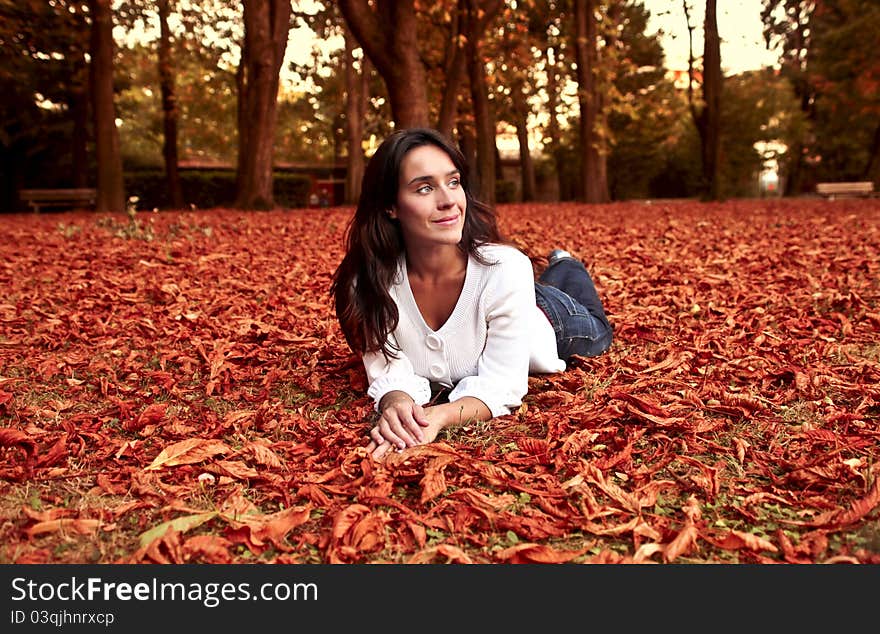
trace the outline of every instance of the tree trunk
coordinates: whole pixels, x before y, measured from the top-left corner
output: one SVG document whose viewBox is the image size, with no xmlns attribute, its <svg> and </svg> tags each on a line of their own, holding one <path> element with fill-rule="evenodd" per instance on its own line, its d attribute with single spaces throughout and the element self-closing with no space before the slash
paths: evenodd
<svg viewBox="0 0 880 634">
<path fill-rule="evenodd" d="M 466 9 L 465 0 L 459 0 L 453 15 L 452 31 L 446 56 L 446 64 L 444 69 L 445 85 L 438 117 L 437 129 L 442 133 L 451 137 L 458 112 L 458 103 L 459 93 L 466 74 L 466 52 L 462 37 L 461 29 Z"/>
<path fill-rule="evenodd" d="M 89 175 L 88 147 L 90 138 L 90 69 L 87 57 L 88 49 L 88 27 L 83 14 L 78 13 L 79 18 L 76 22 L 77 28 L 82 28 L 82 45 L 71 51 L 71 55 L 73 59 L 73 71 L 70 83 L 71 88 L 69 106 L 72 123 L 71 151 L 72 161 L 72 183 L 75 188 L 85 188 L 90 186 Z"/>
<path fill-rule="evenodd" d="M 797 76 L 791 81 L 800 104 L 800 109 L 808 123 L 807 129 L 800 136 L 789 148 L 787 152 L 787 175 L 783 191 L 785 196 L 793 196 L 802 193 L 810 177 L 811 168 L 805 160 L 814 142 L 812 133 L 817 117 L 815 102 L 817 95 L 806 78 L 802 74 Z"/>
<path fill-rule="evenodd" d="M 583 189 L 581 199 L 588 203 L 603 203 L 609 200 L 607 181 L 605 175 L 606 171 L 603 165 L 604 153 L 600 150 L 602 143 L 597 131 L 601 110 L 601 98 L 596 88 L 595 71 L 597 56 L 597 27 L 594 12 L 594 0 L 574 0 L 575 34 L 575 56 L 577 68 L 578 96 L 580 111 L 579 124 L 581 151 L 581 177 Z"/>
<path fill-rule="evenodd" d="M 365 160 L 362 145 L 365 113 L 366 109 L 366 83 L 368 76 L 367 59 L 365 54 L 362 58 L 360 75 L 355 68 L 353 54 L 354 46 L 353 37 L 347 28 L 344 39 L 345 43 L 344 56 L 346 92 L 345 111 L 345 120 L 347 151 L 347 165 L 345 187 L 345 204 L 354 204 L 358 202 L 365 165 Z"/>
<path fill-rule="evenodd" d="M 817 120 L 816 104 L 820 97 L 809 76 L 813 28 L 811 24 L 813 14 L 817 7 L 814 2 L 783 0 L 764 0 L 761 14 L 766 29 L 774 31 L 777 11 L 784 16 L 784 34 L 781 41 L 782 76 L 788 79 L 800 104 L 800 110 L 807 124 L 797 139 L 790 142 L 784 161 L 780 164 L 783 186 L 783 196 L 803 194 L 806 185 L 812 185 L 814 168 L 809 165 L 805 158 L 814 150 L 815 139 L 813 133 Z"/>
<path fill-rule="evenodd" d="M 783 186 L 783 196 L 787 197 L 796 195 L 800 193 L 803 180 L 803 169 L 804 163 L 803 158 L 804 146 L 800 141 L 796 141 L 788 147 L 787 152 L 788 159 L 785 164 L 785 168 L 782 173 L 785 180 Z"/>
<path fill-rule="evenodd" d="M 704 22 L 704 44 L 702 90 L 703 100 L 702 106 L 698 108 L 693 95 L 694 73 L 693 33 L 687 0 L 681 0 L 689 34 L 688 101 L 692 117 L 700 138 L 702 177 L 701 195 L 704 200 L 717 200 L 719 196 L 718 168 L 720 153 L 720 98 L 721 80 L 720 57 L 720 40 L 718 34 L 714 0 L 707 0 Z"/>
<path fill-rule="evenodd" d="M 477 159 L 477 146 L 475 134 L 472 122 L 463 118 L 459 120 L 457 127 L 458 131 L 458 139 L 460 148 L 465 157 L 467 164 L 475 167 Z M 474 171 L 472 167 L 470 171 Z"/>
<path fill-rule="evenodd" d="M 350 30 L 374 65 L 386 85 L 395 126 L 399 129 L 429 125 L 429 114 L 426 72 L 418 47 L 418 27 L 415 10 L 414 0 L 375 0 L 375 11 L 367 0 L 340 0 L 338 6 Z"/>
<path fill-rule="evenodd" d="M 706 196 L 711 200 L 719 200 L 721 196 L 719 175 L 721 123 L 720 119 L 722 80 L 720 53 L 720 42 L 716 14 L 716 0 L 707 0 L 704 25 L 703 97 L 705 102 L 705 135 L 703 139 L 703 172 L 706 185 Z"/>
<path fill-rule="evenodd" d="M 561 152 L 560 129 L 557 117 L 557 109 L 559 101 L 559 93 L 557 73 L 558 65 L 555 49 L 548 46 L 544 52 L 547 65 L 547 91 L 548 99 L 546 107 L 549 118 L 547 129 L 547 134 L 549 142 L 549 153 L 552 158 L 556 174 L 557 188 L 557 200 L 567 199 L 568 184 L 564 174 Z"/>
<path fill-rule="evenodd" d="M 868 156 L 862 175 L 863 179 L 875 181 L 880 173 L 880 151 L 880 123 L 875 128 L 871 143 L 869 147 Z"/>
<path fill-rule="evenodd" d="M 238 192 L 236 206 L 243 209 L 269 209 L 274 207 L 273 184 L 273 157 L 280 69 L 284 59 L 290 24 L 291 9 L 290 0 L 243 0 L 244 41 L 238 75 L 239 89 L 239 147 L 237 171 Z"/>
<path fill-rule="evenodd" d="M 479 54 L 473 38 L 469 37 L 467 46 L 469 62 L 467 66 L 469 76 L 476 140 L 476 164 L 473 173 L 472 186 L 476 196 L 488 204 L 494 204 L 495 180 L 495 124 L 488 98 L 488 89 L 484 66 L 478 62 Z"/>
<path fill-rule="evenodd" d="M 171 37 L 168 22 L 171 0 L 158 0 L 157 7 L 160 26 L 160 37 L 158 51 L 158 66 L 163 114 L 163 154 L 166 172 L 166 179 L 171 206 L 176 209 L 181 209 L 184 205 L 178 162 L 178 114 L 175 85 L 175 78 L 171 47 Z"/>
<path fill-rule="evenodd" d="M 536 182 L 534 164 L 529 146 L 528 129 L 528 106 L 521 88 L 517 86 L 512 91 L 512 97 L 516 121 L 515 122 L 517 133 L 521 171 L 521 201 L 526 202 L 534 201 L 536 197 Z"/>
<path fill-rule="evenodd" d="M 466 0 L 465 24 L 467 64 L 476 136 L 476 167 L 473 188 L 479 198 L 491 206 L 495 204 L 496 169 L 496 122 L 492 106 L 489 100 L 489 91 L 486 75 L 485 65 L 480 52 L 480 41 L 490 22 L 496 17 L 502 6 L 502 2 L 495 0 L 489 3 L 482 3 L 477 0 Z"/>
<path fill-rule="evenodd" d="M 71 88 L 71 114 L 73 126 L 72 141 L 72 180 L 74 187 L 79 188 L 89 187 L 88 151 L 89 131 L 89 97 L 88 92 L 87 67 L 84 60 L 81 74 L 77 70 L 77 75 Z"/>
<path fill-rule="evenodd" d="M 97 164 L 96 210 L 102 212 L 125 212 L 125 198 L 122 164 L 114 101 L 113 82 L 113 67 L 114 45 L 112 30 L 113 26 L 111 0 L 89 0 L 89 6 L 92 19 L 90 44 L 91 62 L 91 81 Z"/>
</svg>

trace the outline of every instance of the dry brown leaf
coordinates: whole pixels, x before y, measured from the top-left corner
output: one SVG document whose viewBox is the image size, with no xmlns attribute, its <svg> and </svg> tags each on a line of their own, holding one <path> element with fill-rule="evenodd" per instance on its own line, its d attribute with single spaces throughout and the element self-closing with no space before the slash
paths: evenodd
<svg viewBox="0 0 880 634">
<path fill-rule="evenodd" d="M 218 440 L 193 438 L 181 441 L 164 448 L 144 470 L 158 470 L 169 467 L 199 463 L 218 455 L 233 452 L 224 442 Z"/>
<path fill-rule="evenodd" d="M 39 522 L 25 530 L 25 533 L 30 537 L 47 533 L 60 532 L 72 532 L 84 535 L 89 535 L 94 533 L 100 528 L 102 524 L 101 520 L 95 519 L 82 519 L 61 518 L 57 519 Z"/>
<path fill-rule="evenodd" d="M 576 551 L 558 550 L 542 544 L 526 543 L 504 549 L 496 554 L 497 559 L 511 563 L 536 563 L 551 564 L 566 563 L 585 553 L 590 548 L 584 548 Z"/>
</svg>

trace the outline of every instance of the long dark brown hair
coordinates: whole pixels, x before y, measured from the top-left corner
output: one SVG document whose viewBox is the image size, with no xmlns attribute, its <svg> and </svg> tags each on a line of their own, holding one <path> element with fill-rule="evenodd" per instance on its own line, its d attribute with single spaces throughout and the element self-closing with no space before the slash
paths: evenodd
<svg viewBox="0 0 880 634">
<path fill-rule="evenodd" d="M 366 166 L 357 208 L 347 227 L 345 255 L 334 274 L 330 292 L 334 296 L 336 315 L 349 347 L 356 353 L 382 350 L 386 356 L 396 356 L 386 337 L 398 326 L 399 312 L 389 292 L 398 269 L 398 261 L 405 248 L 400 224 L 386 213 L 396 204 L 401 164 L 409 150 L 426 145 L 434 145 L 445 152 L 458 170 L 467 201 L 464 227 L 459 249 L 485 263 L 477 250 L 480 245 L 488 243 L 507 243 L 499 231 L 494 209 L 472 197 L 469 185 L 468 168 L 464 155 L 451 141 L 437 131 L 429 128 L 410 128 L 395 131 L 383 141 Z"/>
</svg>

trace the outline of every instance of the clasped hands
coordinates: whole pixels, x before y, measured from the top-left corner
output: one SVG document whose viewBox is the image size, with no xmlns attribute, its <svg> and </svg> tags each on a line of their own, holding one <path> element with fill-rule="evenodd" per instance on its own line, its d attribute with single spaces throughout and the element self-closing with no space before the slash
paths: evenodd
<svg viewBox="0 0 880 634">
<path fill-rule="evenodd" d="M 406 448 L 433 442 L 439 433 L 445 426 L 440 405 L 424 407 L 414 402 L 409 395 L 401 392 L 391 392 L 384 397 L 380 403 L 381 416 L 369 433 L 370 441 L 367 449 L 375 459 L 381 459 L 390 451 L 400 451 Z"/>
<path fill-rule="evenodd" d="M 369 433 L 370 442 L 367 449 L 375 459 L 380 459 L 392 450 L 401 451 L 407 448 L 432 442 L 444 428 L 460 425 L 470 420 L 488 420 L 492 418 L 492 413 L 486 404 L 480 399 L 470 396 L 465 396 L 452 402 L 445 402 L 425 407 L 417 404 L 407 393 L 400 391 L 392 391 L 382 397 L 379 406 L 380 416 L 378 421 Z"/>
</svg>

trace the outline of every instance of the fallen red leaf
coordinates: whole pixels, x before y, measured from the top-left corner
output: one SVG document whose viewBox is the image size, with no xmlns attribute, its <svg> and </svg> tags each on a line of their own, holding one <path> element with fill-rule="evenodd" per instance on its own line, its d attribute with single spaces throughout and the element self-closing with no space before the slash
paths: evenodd
<svg viewBox="0 0 880 634">
<path fill-rule="evenodd" d="M 528 253 L 540 273 L 548 250 L 561 246 L 586 262 L 614 327 L 614 344 L 605 356 L 571 359 L 564 374 L 532 376 L 521 408 L 487 423 L 449 430 L 438 441 L 375 461 L 367 454 L 365 433 L 375 416 L 360 360 L 345 345 L 328 295 L 333 271 L 341 258 L 350 208 L 251 213 L 228 209 L 150 214 L 151 240 L 117 231 L 128 219 L 105 214 L 7 214 L 0 243 L 5 296 L 0 304 L 0 479 L 12 504 L 0 525 L 0 555 L 10 562 L 79 562 L 99 551 L 104 561 L 241 563 L 247 561 L 483 563 L 569 560 L 588 563 L 692 562 L 877 562 L 872 548 L 878 493 L 880 377 L 876 348 L 880 335 L 880 207 L 875 199 L 840 201 L 763 199 L 715 203 L 648 201 L 595 205 L 572 203 L 501 205 L 498 218 L 506 235 Z M 95 542 L 137 543 L 137 536 L 166 526 L 180 527 L 127 554 Z M 190 526 L 185 518 L 203 514 L 212 520 Z"/>
</svg>

